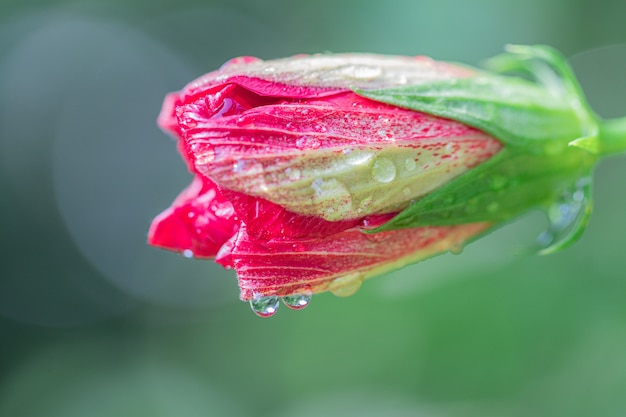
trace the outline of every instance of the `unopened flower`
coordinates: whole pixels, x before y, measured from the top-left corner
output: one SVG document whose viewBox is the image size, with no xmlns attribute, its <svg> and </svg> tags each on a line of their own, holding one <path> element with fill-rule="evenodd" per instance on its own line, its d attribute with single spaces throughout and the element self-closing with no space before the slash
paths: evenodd
<svg viewBox="0 0 626 417">
<path fill-rule="evenodd" d="M 179 148 L 195 178 L 190 186 L 154 221 L 149 234 L 149 243 L 197 257 L 216 257 L 217 262 L 238 272 L 242 300 L 250 300 L 258 315 L 270 315 L 277 310 L 279 296 L 291 308 L 305 307 L 312 293 L 327 291 L 346 296 L 357 290 L 363 279 L 443 252 L 459 250 L 467 241 L 535 206 L 549 209 L 553 227 L 542 237 L 546 252 L 564 246 L 583 226 L 589 213 L 588 178 L 597 156 L 598 127 L 562 57 L 547 48 L 522 47 L 493 61 L 500 68 L 528 72 L 535 80 L 508 77 L 424 58 L 352 54 L 299 56 L 270 62 L 241 57 L 187 85 L 182 91 L 167 96 L 158 124 L 179 140 Z"/>
</svg>

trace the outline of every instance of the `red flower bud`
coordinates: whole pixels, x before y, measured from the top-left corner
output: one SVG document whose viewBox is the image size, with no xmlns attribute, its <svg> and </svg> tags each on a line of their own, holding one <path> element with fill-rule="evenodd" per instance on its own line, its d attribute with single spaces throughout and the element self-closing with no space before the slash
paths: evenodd
<svg viewBox="0 0 626 417">
<path fill-rule="evenodd" d="M 149 243 L 199 257 L 217 257 L 217 262 L 237 270 L 243 300 L 259 301 L 259 297 L 287 296 L 328 291 L 347 296 L 366 277 L 458 247 L 490 226 L 490 222 L 411 228 L 368 234 L 363 232 L 385 223 L 420 197 L 440 187 L 501 151 L 502 143 L 486 133 L 459 122 L 366 99 L 354 93 L 353 89 L 383 88 L 475 76 L 472 70 L 423 58 L 385 57 L 370 55 L 325 55 L 296 57 L 266 62 L 250 58 L 239 58 L 189 84 L 180 92 L 167 96 L 159 120 L 160 126 L 178 138 L 181 151 L 196 179 L 152 225 Z M 260 315 L 270 315 L 276 307 L 265 299 Z"/>
</svg>

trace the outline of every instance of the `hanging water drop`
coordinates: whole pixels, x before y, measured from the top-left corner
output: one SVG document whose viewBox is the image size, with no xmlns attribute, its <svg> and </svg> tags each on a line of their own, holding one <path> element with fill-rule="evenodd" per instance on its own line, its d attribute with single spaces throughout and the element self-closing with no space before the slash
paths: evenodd
<svg viewBox="0 0 626 417">
<path fill-rule="evenodd" d="M 253 312 L 260 317 L 264 318 L 273 316 L 276 313 L 279 306 L 279 297 L 275 295 L 270 296 L 256 296 L 250 300 L 250 305 Z"/>
<path fill-rule="evenodd" d="M 352 295 L 356 293 L 361 286 L 364 276 L 360 273 L 356 272 L 337 278 L 330 283 L 328 288 L 330 292 L 337 296 L 342 297 L 347 297 Z"/>
<path fill-rule="evenodd" d="M 464 249 L 464 243 L 462 242 L 454 242 L 449 248 L 449 252 L 454 255 L 458 255 L 462 253 Z"/>
<path fill-rule="evenodd" d="M 312 293 L 308 292 L 303 293 L 293 294 L 282 297 L 282 301 L 284 305 L 291 309 L 296 310 L 300 310 L 308 306 L 311 300 Z"/>
<path fill-rule="evenodd" d="M 190 249 L 185 249 L 182 253 L 184 257 L 189 259 L 194 257 L 194 254 L 192 250 Z"/>
<path fill-rule="evenodd" d="M 554 252 L 565 247 L 576 239 L 582 229 L 585 225 L 591 212 L 590 203 L 588 197 L 590 180 L 587 178 L 583 178 L 575 184 L 575 186 L 566 190 L 548 207 L 546 211 L 549 223 L 547 230 L 540 235 L 538 239 L 538 244 L 543 248 L 540 253 L 545 254 Z"/>
</svg>

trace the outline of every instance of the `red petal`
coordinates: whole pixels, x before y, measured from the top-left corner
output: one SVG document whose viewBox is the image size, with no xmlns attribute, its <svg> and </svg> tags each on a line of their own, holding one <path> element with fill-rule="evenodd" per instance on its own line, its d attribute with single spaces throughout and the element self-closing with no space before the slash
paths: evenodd
<svg viewBox="0 0 626 417">
<path fill-rule="evenodd" d="M 186 256 L 207 257 L 214 257 L 222 245 L 237 232 L 239 221 L 230 202 L 222 195 L 217 187 L 209 180 L 202 177 L 196 176 L 190 186 L 179 195 L 170 207 L 154 219 L 149 231 L 148 242 L 152 245 L 176 251 L 183 252 Z"/>
<path fill-rule="evenodd" d="M 256 238 L 266 240 L 279 237 L 294 238 L 308 237 L 313 238 L 326 237 L 353 227 L 363 222 L 361 219 L 350 219 L 334 222 L 327 221 L 318 217 L 301 215 L 288 211 L 283 207 L 263 199 L 224 189 L 222 193 L 233 205 L 239 219 L 246 225 L 247 233 Z"/>
<path fill-rule="evenodd" d="M 311 217 L 319 217 L 335 222 L 345 218 L 351 219 L 374 213 L 397 211 L 405 207 L 405 203 L 421 196 L 497 153 L 501 148 L 500 142 L 488 135 L 464 124 L 414 111 L 401 109 L 362 98 L 351 92 L 345 92 L 322 98 L 291 100 L 254 97 L 240 87 L 225 87 L 209 100 L 205 98 L 179 107 L 179 118 L 182 129 L 184 151 L 195 172 L 209 177 L 223 188 L 273 202 L 292 212 Z M 370 163 L 379 156 L 398 155 L 400 166 L 394 184 L 376 184 L 372 179 L 367 161 L 358 161 L 359 155 L 366 155 Z M 318 180 L 340 182 L 345 189 L 336 191 L 339 201 L 328 201 L 318 195 L 313 183 Z M 215 103 L 228 99 L 232 101 L 262 104 L 246 110 L 244 105 L 238 105 L 234 114 L 216 113 Z M 367 193 L 377 196 L 377 200 L 363 208 L 347 204 L 348 195 L 357 205 L 367 199 Z"/>
<path fill-rule="evenodd" d="M 342 277 L 348 277 L 359 282 L 364 278 L 420 260 L 441 252 L 457 248 L 471 237 L 486 230 L 490 225 L 484 223 L 447 227 L 427 227 L 386 232 L 370 235 L 362 233 L 357 227 L 322 239 L 275 239 L 268 241 L 256 240 L 248 234 L 245 227 L 240 228 L 239 232 L 223 249 L 216 260 L 223 265 L 237 268 L 242 300 L 247 300 L 256 295 L 286 295 L 305 292 L 322 292 L 344 284 Z"/>
</svg>

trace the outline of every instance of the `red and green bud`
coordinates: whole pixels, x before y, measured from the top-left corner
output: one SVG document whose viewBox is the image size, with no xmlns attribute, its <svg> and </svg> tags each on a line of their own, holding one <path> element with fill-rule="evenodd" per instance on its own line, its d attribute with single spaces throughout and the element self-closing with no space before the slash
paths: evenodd
<svg viewBox="0 0 626 417">
<path fill-rule="evenodd" d="M 542 238 L 545 252 L 565 246 L 582 230 L 590 211 L 588 178 L 599 153 L 608 148 L 599 138 L 599 123 L 588 108 L 570 70 L 559 55 L 544 47 L 519 47 L 491 62 L 500 70 L 526 72 L 530 80 L 419 58 L 350 54 L 300 56 L 272 61 L 240 57 L 167 97 L 158 124 L 179 140 L 179 148 L 196 179 L 168 210 L 154 220 L 149 236 L 149 243 L 198 257 L 216 257 L 217 262 L 238 272 L 242 300 L 250 300 L 258 315 L 272 315 L 281 296 L 293 309 L 307 305 L 310 294 L 325 291 L 346 295 L 357 289 L 363 279 L 459 247 L 495 226 L 533 207 L 547 208 L 553 226 Z"/>
</svg>

